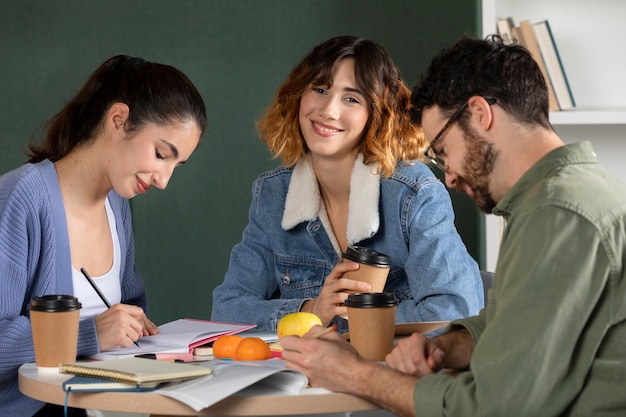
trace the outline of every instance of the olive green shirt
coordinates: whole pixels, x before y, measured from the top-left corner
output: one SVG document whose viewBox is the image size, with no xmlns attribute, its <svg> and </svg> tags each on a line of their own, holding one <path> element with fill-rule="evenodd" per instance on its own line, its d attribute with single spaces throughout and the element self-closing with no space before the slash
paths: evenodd
<svg viewBox="0 0 626 417">
<path fill-rule="evenodd" d="M 494 285 L 489 292 L 488 305 L 479 315 L 453 322 L 468 329 L 476 342 L 469 370 L 456 377 L 438 374 L 425 377 L 416 384 L 414 390 L 416 416 L 534 416 L 625 416 L 626 410 L 626 186 L 605 172 L 599 164 L 588 141 L 559 148 L 546 155 L 517 182 L 498 204 L 494 212 L 507 220 L 497 264 Z"/>
</svg>

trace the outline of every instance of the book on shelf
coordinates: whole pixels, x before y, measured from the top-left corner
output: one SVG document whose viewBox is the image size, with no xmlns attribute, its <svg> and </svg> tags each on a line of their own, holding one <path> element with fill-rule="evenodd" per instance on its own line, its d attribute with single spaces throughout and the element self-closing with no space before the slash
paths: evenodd
<svg viewBox="0 0 626 417">
<path fill-rule="evenodd" d="M 575 107 L 575 103 L 556 44 L 547 20 L 533 24 L 528 20 L 522 20 L 517 27 L 512 17 L 496 19 L 496 25 L 497 33 L 501 36 L 505 44 L 512 44 L 516 43 L 525 47 L 534 59 L 543 75 L 548 89 L 549 111 L 569 110 Z"/>
<path fill-rule="evenodd" d="M 220 336 L 230 334 L 235 334 L 255 327 L 255 325 L 237 324 L 194 319 L 178 319 L 159 326 L 159 334 L 143 337 L 138 340 L 139 347 L 134 345 L 126 348 L 118 348 L 88 356 L 92 359 L 103 360 L 130 357 L 149 354 L 157 354 L 166 359 L 179 359 L 185 361 L 192 361 L 194 348 L 207 344 L 215 340 Z"/>
<path fill-rule="evenodd" d="M 496 22 L 496 27 L 498 35 L 502 38 L 505 44 L 513 44 L 517 42 L 517 36 L 515 30 L 515 25 L 513 17 L 507 17 L 505 18 L 498 18 Z"/>
<path fill-rule="evenodd" d="M 554 91 L 560 110 L 568 110 L 575 107 L 575 102 L 558 50 L 554 37 L 547 19 L 533 24 L 535 34 L 548 76 L 551 80 Z"/>
<path fill-rule="evenodd" d="M 544 77 L 548 89 L 549 107 L 549 111 L 559 111 L 560 107 L 555 95 L 552 83 L 545 66 L 533 27 L 529 20 L 521 20 L 519 26 L 519 31 L 518 42 L 528 50 L 540 69 Z"/>
<path fill-rule="evenodd" d="M 110 391 L 133 392 L 152 391 L 162 383 L 160 382 L 130 383 L 98 378 L 79 376 L 74 376 L 63 382 L 62 385 L 64 392 L 97 392 Z"/>
<path fill-rule="evenodd" d="M 158 388 L 155 393 L 175 399 L 198 411 L 210 406 L 228 397 L 235 395 L 241 395 L 300 394 L 302 389 L 306 388 L 308 384 L 308 379 L 301 371 L 285 368 L 285 361 L 277 359 L 270 359 L 263 361 L 242 362 L 236 361 L 208 361 L 195 366 L 202 367 L 210 367 L 212 371 L 212 377 L 202 378 L 165 385 Z"/>
<path fill-rule="evenodd" d="M 210 375 L 211 369 L 190 364 L 163 361 L 133 357 L 100 361 L 67 363 L 60 364 L 59 369 L 60 373 L 70 374 L 80 376 L 120 382 L 131 384 L 157 383 L 187 379 Z"/>
</svg>

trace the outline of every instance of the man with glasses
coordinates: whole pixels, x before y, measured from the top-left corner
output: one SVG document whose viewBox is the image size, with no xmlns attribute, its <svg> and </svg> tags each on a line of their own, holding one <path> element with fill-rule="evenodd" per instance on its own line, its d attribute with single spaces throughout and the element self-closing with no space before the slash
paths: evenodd
<svg viewBox="0 0 626 417">
<path fill-rule="evenodd" d="M 518 45 L 504 45 L 499 36 L 483 40 L 463 38 L 435 58 L 412 96 L 414 118 L 431 142 L 425 154 L 433 166 L 443 171 L 447 186 L 468 194 L 482 211 L 502 216 L 507 220 L 488 304 L 478 316 L 454 321 L 443 335 L 430 339 L 418 334 L 400 340 L 384 366 L 359 358 L 337 334 L 317 340 L 285 338 L 281 341 L 288 366 L 304 370 L 313 385 L 366 397 L 399 415 L 516 416 L 626 416 L 626 186 L 607 173 L 599 164 L 589 141 L 565 146 L 549 122 L 548 94 L 544 78 L 528 52 Z M 440 370 L 455 369 L 455 376 Z"/>
</svg>

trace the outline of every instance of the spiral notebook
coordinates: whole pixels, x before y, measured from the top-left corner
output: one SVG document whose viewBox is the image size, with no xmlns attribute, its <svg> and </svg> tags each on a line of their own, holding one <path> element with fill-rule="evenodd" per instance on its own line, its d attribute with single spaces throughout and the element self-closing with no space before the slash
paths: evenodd
<svg viewBox="0 0 626 417">
<path fill-rule="evenodd" d="M 134 384 L 142 384 L 152 382 L 163 382 L 187 379 L 210 375 L 212 371 L 208 368 L 184 363 L 167 362 L 156 360 L 132 357 L 127 358 L 90 362 L 62 363 L 59 367 L 59 372 L 64 373 L 93 378 L 98 378 L 115 381 Z"/>
<path fill-rule="evenodd" d="M 105 391 L 128 392 L 154 391 L 162 382 L 131 383 L 121 382 L 98 378 L 86 377 L 76 375 L 63 382 L 62 387 L 65 392 L 101 392 Z"/>
</svg>

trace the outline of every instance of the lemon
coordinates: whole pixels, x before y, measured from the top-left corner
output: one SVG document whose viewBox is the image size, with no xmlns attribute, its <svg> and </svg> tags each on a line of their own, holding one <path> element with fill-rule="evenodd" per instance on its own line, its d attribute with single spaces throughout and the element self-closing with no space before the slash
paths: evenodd
<svg viewBox="0 0 626 417">
<path fill-rule="evenodd" d="M 285 336 L 294 335 L 301 336 L 305 334 L 315 325 L 322 325 L 320 318 L 315 314 L 307 312 L 297 312 L 293 313 L 287 314 L 280 319 L 277 326 L 277 335 L 279 339 Z"/>
</svg>

